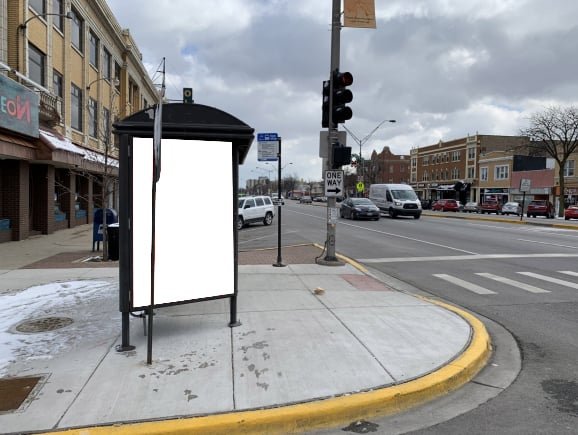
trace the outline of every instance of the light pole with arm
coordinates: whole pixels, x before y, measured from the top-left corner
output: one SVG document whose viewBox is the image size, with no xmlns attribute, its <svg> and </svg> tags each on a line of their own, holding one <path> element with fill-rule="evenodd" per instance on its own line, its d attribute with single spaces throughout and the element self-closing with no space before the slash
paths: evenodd
<svg viewBox="0 0 578 435">
<path fill-rule="evenodd" d="M 343 126 L 346 131 L 354 140 L 359 146 L 359 157 L 358 168 L 362 169 L 359 175 L 363 177 L 364 168 L 363 170 L 362 152 L 362 147 L 373 135 L 385 122 L 394 123 L 397 121 L 390 118 L 390 120 L 384 120 L 380 123 L 368 134 L 364 138 L 360 139 L 349 129 L 345 125 Z M 359 191 L 358 194 L 359 196 Z"/>
</svg>

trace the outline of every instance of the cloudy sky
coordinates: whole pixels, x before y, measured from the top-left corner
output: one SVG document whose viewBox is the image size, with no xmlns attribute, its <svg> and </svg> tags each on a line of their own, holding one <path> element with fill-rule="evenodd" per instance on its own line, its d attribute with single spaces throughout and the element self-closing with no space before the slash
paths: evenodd
<svg viewBox="0 0 578 435">
<path fill-rule="evenodd" d="M 343 28 L 341 32 L 341 70 L 353 73 L 353 118 L 345 124 L 359 138 L 363 138 L 385 119 L 396 119 L 396 124 L 385 123 L 362 147 L 364 157 L 387 146 L 396 154 L 408 154 L 412 148 L 460 138 L 470 134 L 516 135 L 527 123 L 527 116 L 549 105 L 574 103 L 578 96 L 578 59 L 576 45 L 578 38 L 578 1 L 566 0 L 375 0 L 377 29 Z M 107 0 L 120 25 L 129 29 L 143 55 L 143 60 L 152 76 L 164 57 L 166 61 L 166 97 L 176 100 L 182 98 L 182 87 L 193 87 L 195 102 L 215 107 L 230 113 L 254 128 L 256 133 L 275 132 L 283 138 L 283 157 L 284 175 L 293 175 L 308 181 L 320 180 L 322 167 L 319 152 L 322 81 L 329 77 L 331 0 Z M 250 178 L 269 175 L 269 166 L 257 160 L 256 139 L 240 172 L 241 187 Z M 359 152 L 359 143 L 347 138 L 355 153 Z M 211 163 L 210 148 L 203 158 Z M 217 171 L 221 162 L 214 161 Z"/>
</svg>

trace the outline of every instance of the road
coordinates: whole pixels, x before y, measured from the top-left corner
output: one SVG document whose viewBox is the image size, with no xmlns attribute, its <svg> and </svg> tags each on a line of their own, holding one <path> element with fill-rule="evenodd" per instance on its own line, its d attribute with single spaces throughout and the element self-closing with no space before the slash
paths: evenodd
<svg viewBox="0 0 578 435">
<path fill-rule="evenodd" d="M 511 218 L 509 223 L 463 219 L 443 219 L 439 217 L 422 216 L 419 220 L 408 218 L 383 218 L 379 221 L 355 221 L 340 219 L 336 232 L 336 252 L 354 259 L 371 270 L 397 279 L 415 288 L 419 293 L 438 298 L 471 311 L 487 321 L 501 325 L 516 338 L 524 361 L 519 375 L 509 387 L 494 398 L 480 405 L 473 399 L 471 407 L 463 404 L 469 399 L 459 394 L 439 401 L 436 413 L 445 415 L 446 421 L 427 427 L 431 423 L 440 421 L 425 419 L 418 434 L 490 433 L 557 434 L 575 434 L 578 421 L 578 231 L 540 226 L 514 224 L 520 218 Z M 282 224 L 283 244 L 306 242 L 324 243 L 326 234 L 326 208 L 285 201 Z M 404 433 L 400 416 L 374 421 L 373 433 Z M 265 244 L 271 242 L 271 237 L 263 235 L 258 238 Z M 415 422 L 415 415 L 408 413 L 407 418 Z M 259 230 L 255 227 L 248 230 L 274 232 L 270 229 Z M 391 429 L 394 419 L 396 430 Z"/>
</svg>

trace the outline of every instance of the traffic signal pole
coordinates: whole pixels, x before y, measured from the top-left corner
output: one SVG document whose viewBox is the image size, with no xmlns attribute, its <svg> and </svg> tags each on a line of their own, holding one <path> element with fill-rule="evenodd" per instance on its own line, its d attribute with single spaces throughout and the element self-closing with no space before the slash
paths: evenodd
<svg viewBox="0 0 578 435">
<path fill-rule="evenodd" d="M 332 0 L 331 48 L 330 71 L 330 78 L 333 78 L 333 72 L 339 70 L 340 58 L 340 42 L 341 20 L 341 0 Z M 326 255 L 320 264 L 329 265 L 339 265 L 343 264 L 336 256 L 335 248 L 336 236 L 336 224 L 330 218 L 331 210 L 336 208 L 336 197 L 332 196 L 328 196 L 327 203 L 327 224 L 326 247 Z M 330 167 L 333 161 L 333 148 L 332 144 L 338 142 L 338 130 L 333 118 L 333 103 L 335 80 L 331 79 L 330 82 L 329 103 L 328 118 L 327 154 Z"/>
</svg>

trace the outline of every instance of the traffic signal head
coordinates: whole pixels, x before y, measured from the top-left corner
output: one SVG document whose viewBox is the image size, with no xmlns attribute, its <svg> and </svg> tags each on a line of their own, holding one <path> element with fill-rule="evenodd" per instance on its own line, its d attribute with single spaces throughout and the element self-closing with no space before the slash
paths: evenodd
<svg viewBox="0 0 578 435">
<path fill-rule="evenodd" d="M 328 128 L 329 124 L 329 108 L 330 86 L 330 81 L 324 81 L 323 83 L 322 96 L 323 100 L 322 101 L 322 128 Z"/>
<path fill-rule="evenodd" d="M 346 88 L 353 83 L 353 77 L 351 73 L 347 72 L 340 72 L 339 70 L 335 70 L 332 77 L 333 83 L 333 101 L 332 120 L 334 124 L 342 123 L 352 118 L 352 109 L 345 104 L 352 102 L 353 96 L 352 91 Z"/>
<path fill-rule="evenodd" d="M 332 146 L 332 156 L 331 163 L 332 169 L 338 169 L 345 165 L 351 164 L 351 151 L 352 151 L 351 147 L 343 146 L 335 142 Z"/>
</svg>

